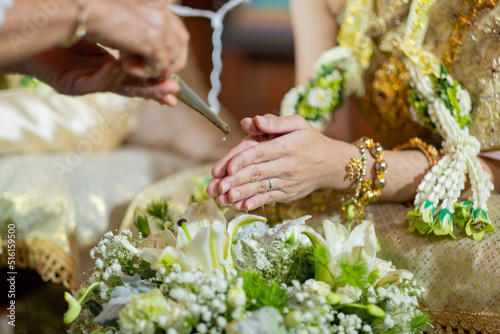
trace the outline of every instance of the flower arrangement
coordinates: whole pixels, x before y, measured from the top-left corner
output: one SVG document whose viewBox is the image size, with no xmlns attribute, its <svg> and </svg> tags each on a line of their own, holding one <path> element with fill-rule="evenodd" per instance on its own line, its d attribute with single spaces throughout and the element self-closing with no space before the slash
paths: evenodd
<svg viewBox="0 0 500 334">
<path fill-rule="evenodd" d="M 419 53 L 429 66 L 424 69 L 422 63 L 414 63 L 412 57 L 408 56 L 407 67 L 410 73 L 410 93 L 409 102 L 414 115 L 421 124 L 431 128 L 441 135 L 443 140 L 441 153 L 442 157 L 425 176 L 417 189 L 415 200 L 415 209 L 408 213 L 410 231 L 417 231 L 423 234 L 448 235 L 454 238 L 454 225 L 464 228 L 466 235 L 476 240 L 482 239 L 486 232 L 492 232 L 494 228 L 487 215 L 487 201 L 493 188 L 488 172 L 484 171 L 477 157 L 480 151 L 480 142 L 470 134 L 467 126 L 470 122 L 471 100 L 469 93 L 458 84 L 448 73 L 445 67 L 433 55 L 420 50 Z M 458 201 L 465 186 L 467 174 L 470 180 L 473 194 L 466 202 Z M 403 45 L 403 52 L 408 55 L 413 51 Z"/>
<path fill-rule="evenodd" d="M 352 52 L 347 48 L 339 46 L 324 53 L 316 63 L 313 75 L 308 85 L 300 85 L 291 89 L 283 98 L 280 110 L 280 114 L 283 116 L 298 114 L 302 116 L 317 129 L 321 131 L 330 120 L 334 110 L 344 102 L 344 89 L 347 81 L 357 65 L 353 59 Z"/>
<path fill-rule="evenodd" d="M 209 199 L 201 203 L 192 203 L 176 224 L 163 218 L 171 216 L 168 202 L 162 201 L 153 203 L 143 210 L 137 210 L 135 222 L 141 232 L 134 241 L 131 230 L 122 230 L 119 234 L 107 233 L 91 253 L 96 265 L 87 275 L 88 279 L 74 296 L 67 293 L 66 298 L 70 306 L 64 321 L 70 324 L 69 333 L 169 333 L 420 333 L 428 323 L 428 317 L 418 309 L 418 298 L 423 292 L 409 271 L 395 269 L 390 263 L 376 257 L 377 242 L 372 222 L 365 221 L 350 232 L 342 225 L 326 221 L 322 224 L 324 237 L 305 224 L 308 216 L 269 227 L 264 217 L 242 213 L 226 223 L 226 219 L 213 200 Z"/>
<path fill-rule="evenodd" d="M 446 68 L 437 57 L 423 49 L 422 45 L 429 21 L 429 12 L 435 0 L 412 0 L 411 6 L 403 38 L 394 41 L 394 46 L 398 49 L 405 66 L 410 74 L 408 103 L 415 121 L 439 134 L 443 139 L 441 153 L 442 157 L 425 176 L 423 181 L 419 184 L 414 202 L 415 208 L 406 215 L 410 221 L 409 232 L 417 231 L 423 234 L 448 235 L 455 238 L 453 226 L 457 225 L 465 230 L 466 235 L 476 240 L 482 239 L 486 233 L 495 230 L 487 215 L 487 201 L 494 187 L 489 175 L 482 167 L 477 157 L 480 152 L 480 142 L 469 133 L 468 126 L 471 121 L 472 102 L 469 94 L 448 72 Z M 366 0 L 349 0 L 346 7 L 346 18 L 341 27 L 338 38 L 340 45 L 322 54 L 316 62 L 309 85 L 298 86 L 286 94 L 282 102 L 280 115 L 300 114 L 317 129 L 322 131 L 336 108 L 340 105 L 347 95 L 361 93 L 363 70 L 368 67 L 371 54 L 371 41 L 366 36 L 366 18 L 373 3 Z M 463 203 L 459 199 L 469 176 L 473 194 Z"/>
</svg>

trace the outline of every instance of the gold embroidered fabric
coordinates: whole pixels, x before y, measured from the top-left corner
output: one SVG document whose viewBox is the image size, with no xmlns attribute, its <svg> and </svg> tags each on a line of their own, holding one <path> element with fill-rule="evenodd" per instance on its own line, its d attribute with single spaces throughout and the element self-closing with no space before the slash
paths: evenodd
<svg viewBox="0 0 500 334">
<path fill-rule="evenodd" d="M 488 334 L 499 333 L 500 329 L 500 315 L 496 314 L 476 313 L 463 312 L 454 310 L 446 309 L 440 310 L 422 309 L 430 315 L 433 320 L 433 324 L 434 328 L 427 330 L 427 334 L 449 334 L 453 333 L 460 334 Z"/>
<path fill-rule="evenodd" d="M 78 251 L 92 246 L 106 232 L 118 225 L 129 202 L 141 189 L 152 182 L 172 173 L 191 166 L 191 162 L 172 154 L 135 148 L 122 148 L 112 152 L 98 153 L 82 156 L 75 154 L 30 154 L 0 157 L 0 234 L 3 239 L 7 238 L 7 226 L 11 223 L 15 224 L 16 242 L 22 243 L 16 248 L 24 266 L 37 270 L 44 279 L 56 280 L 57 276 L 62 275 L 61 282 L 70 287 L 81 278 L 75 276 L 75 270 L 81 275 L 80 261 L 88 263 L 88 251 L 82 254 L 81 260 Z M 6 264 L 2 260 L 0 267 Z"/>
<path fill-rule="evenodd" d="M 376 203 L 366 207 L 366 218 L 374 222 L 381 249 L 378 256 L 393 263 L 396 267 L 406 269 L 414 273 L 419 282 L 427 291 L 421 301 L 422 307 L 429 312 L 436 327 L 427 332 L 434 334 L 455 333 L 480 334 L 500 333 L 500 195 L 492 195 L 488 203 L 490 217 L 497 230 L 488 234 L 479 242 L 467 237 L 463 232 L 456 233 L 457 239 L 407 233 L 408 223 L 405 218 L 408 208 L 405 204 L 385 203 Z M 133 228 L 133 212 L 136 207 L 143 207 L 152 200 L 162 197 L 169 199 L 176 211 L 180 214 L 187 208 L 194 188 L 193 177 L 210 177 L 211 164 L 184 170 L 167 177 L 147 187 L 134 198 L 129 206 L 122 222 L 122 228 Z M 271 222 L 298 217 L 309 214 L 313 216 L 307 223 L 317 228 L 323 219 L 338 220 L 342 194 L 325 188 L 313 193 L 303 199 L 287 204 L 278 204 L 257 209 L 253 213 L 266 216 Z"/>
<path fill-rule="evenodd" d="M 456 60 L 453 64 L 452 74 L 457 81 L 470 92 L 472 101 L 472 121 L 470 132 L 479 139 L 483 151 L 500 149 L 500 68 L 499 64 L 500 48 L 500 6 L 479 6 L 474 4 L 486 1 L 438 0 L 431 10 L 429 27 L 424 42 L 424 49 L 432 52 L 443 60 L 451 48 L 456 49 Z M 411 1 L 395 0 L 378 0 L 375 7 L 378 14 L 372 21 L 368 34 L 374 41 L 376 45 L 370 68 L 366 72 L 365 81 L 367 94 L 358 101 L 358 109 L 369 124 L 373 125 L 384 146 L 389 148 L 407 141 L 410 137 L 419 137 L 435 143 L 440 141 L 439 137 L 420 127 L 412 118 L 407 108 L 400 106 L 406 99 L 405 95 L 406 84 L 402 75 L 396 75 L 401 71 L 396 62 L 392 60 L 396 47 L 394 43 L 397 39 L 402 37 Z M 457 35 L 453 33 L 458 20 L 467 21 L 465 33 Z M 470 15 L 474 8 L 479 8 L 476 14 Z M 447 42 L 456 40 L 455 44 Z M 465 7 L 464 3 L 471 5 Z"/>
<path fill-rule="evenodd" d="M 79 287 L 78 281 L 77 264 L 71 254 L 65 251 L 51 240 L 44 238 L 28 238 L 16 240 L 15 257 L 15 264 L 16 268 L 25 269 L 30 269 L 34 270 L 39 274 L 43 281 L 50 281 L 57 284 L 63 284 L 66 289 L 74 291 Z M 3 240 L 3 252 L 0 258 L 0 267 L 6 267 L 8 263 L 7 240 Z"/>
</svg>

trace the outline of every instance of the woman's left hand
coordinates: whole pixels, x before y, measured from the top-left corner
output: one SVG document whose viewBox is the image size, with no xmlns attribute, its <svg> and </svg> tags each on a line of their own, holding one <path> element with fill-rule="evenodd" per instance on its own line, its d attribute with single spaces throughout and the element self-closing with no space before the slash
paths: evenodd
<svg viewBox="0 0 500 334">
<path fill-rule="evenodd" d="M 217 197 L 218 204 L 223 205 L 232 204 L 235 209 L 242 210 L 252 210 L 265 204 L 295 200 L 305 196 L 317 189 L 325 187 L 345 188 L 350 185 L 346 180 L 345 163 L 356 152 L 356 148 L 349 144 L 331 139 L 321 134 L 299 115 L 280 117 L 270 115 L 243 119 L 241 123 L 243 130 L 249 134 L 239 145 L 234 148 L 213 167 L 212 172 L 213 179 L 208 186 L 207 191 L 208 196 Z"/>
</svg>

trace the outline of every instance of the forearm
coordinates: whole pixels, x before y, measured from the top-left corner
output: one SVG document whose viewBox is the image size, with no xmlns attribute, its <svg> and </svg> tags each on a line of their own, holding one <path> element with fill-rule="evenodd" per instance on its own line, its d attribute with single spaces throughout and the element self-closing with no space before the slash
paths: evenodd
<svg viewBox="0 0 500 334">
<path fill-rule="evenodd" d="M 310 77 L 315 61 L 322 53 L 336 45 L 336 37 L 337 27 L 333 16 L 327 4 L 326 0 L 307 1 L 303 0 L 290 0 L 290 5 L 293 30 L 294 30 L 296 82 L 298 84 L 303 84 L 307 83 Z"/>
<path fill-rule="evenodd" d="M 2 50 L 2 56 L 0 59 L 0 68 L 5 71 L 10 70 L 14 62 L 33 54 L 52 48 L 68 38 L 74 32 L 77 20 L 78 10 L 77 2 L 72 0 L 48 0 L 44 1 L 26 0 L 16 0 L 13 6 L 7 11 L 5 23 L 0 27 L 0 50 Z"/>
<path fill-rule="evenodd" d="M 386 186 L 382 189 L 380 200 L 388 201 L 403 202 L 412 201 L 416 194 L 418 186 L 431 167 L 429 160 L 420 150 L 394 151 L 385 150 L 383 157 L 387 164 L 388 168 L 385 174 L 386 182 Z M 351 159 L 360 156 L 359 149 L 354 145 L 350 144 L 346 144 L 336 148 L 335 158 L 325 164 L 326 168 L 334 171 L 330 175 L 326 177 L 327 183 L 330 187 L 340 190 L 354 190 L 356 186 L 356 180 L 349 180 L 345 167 Z M 500 188 L 500 161 L 481 157 L 478 157 L 485 171 L 489 174 L 497 192 Z M 375 168 L 375 158 L 367 151 L 366 180 L 374 180 L 376 175 Z M 461 196 L 464 201 L 472 194 L 470 183 L 467 182 Z M 334 156 L 332 151 L 329 156 Z"/>
</svg>

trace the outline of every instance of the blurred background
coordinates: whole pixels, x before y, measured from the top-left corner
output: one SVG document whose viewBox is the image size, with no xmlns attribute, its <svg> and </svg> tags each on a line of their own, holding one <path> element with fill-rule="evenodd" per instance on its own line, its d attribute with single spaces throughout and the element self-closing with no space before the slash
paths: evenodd
<svg viewBox="0 0 500 334">
<path fill-rule="evenodd" d="M 221 77 L 222 89 L 220 97 L 221 103 L 231 111 L 237 119 L 258 114 L 273 113 L 278 114 L 280 102 L 283 96 L 294 84 L 293 38 L 288 9 L 288 0 L 252 0 L 250 4 L 241 5 L 229 13 L 225 21 L 223 40 L 223 69 Z M 209 74 L 212 68 L 211 54 L 212 50 L 211 36 L 212 32 L 209 20 L 197 18 L 186 18 L 185 22 L 191 34 L 192 48 L 208 85 L 209 81 Z M 185 0 L 183 4 L 191 7 L 216 10 L 226 1 Z"/>
</svg>

